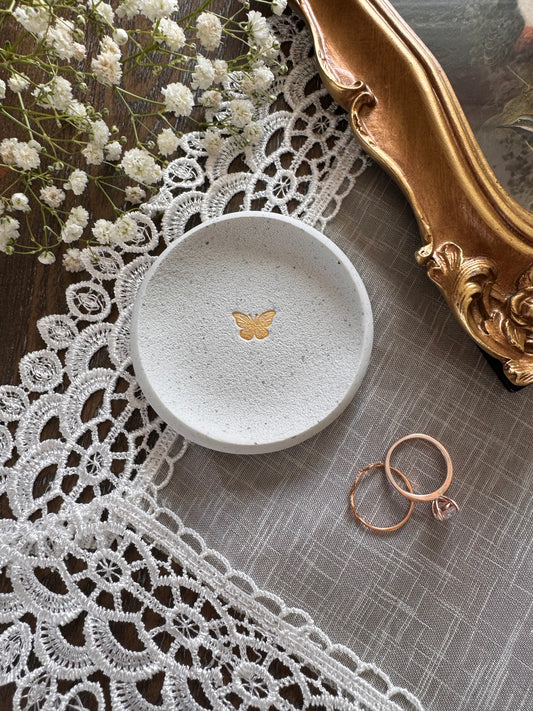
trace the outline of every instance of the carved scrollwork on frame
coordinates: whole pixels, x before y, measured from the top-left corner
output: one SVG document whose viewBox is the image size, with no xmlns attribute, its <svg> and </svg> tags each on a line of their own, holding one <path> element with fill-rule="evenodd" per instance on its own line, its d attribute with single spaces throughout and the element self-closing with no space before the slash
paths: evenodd
<svg viewBox="0 0 533 711">
<path fill-rule="evenodd" d="M 411 204 L 417 219 L 424 244 L 416 255 L 419 263 L 427 266 L 430 278 L 439 286 L 454 314 L 476 343 L 502 363 L 507 378 L 517 386 L 533 383 L 533 215 L 518 205 L 500 185 L 481 150 L 444 72 L 427 48 L 386 0 L 293 0 L 311 27 L 323 81 L 333 97 L 349 111 L 352 130 L 363 147 L 397 182 Z"/>
<path fill-rule="evenodd" d="M 495 265 L 488 259 L 480 257 L 474 258 L 465 258 L 462 249 L 451 241 L 442 245 L 428 257 L 418 262 L 426 265 L 429 277 L 436 283 L 447 297 L 457 317 L 462 321 L 464 326 L 476 328 L 480 325 L 490 310 L 489 302 L 490 298 L 490 292 L 495 282 Z"/>
<path fill-rule="evenodd" d="M 429 277 L 437 284 L 445 296 L 454 314 L 481 347 L 491 354 L 508 353 L 507 357 L 502 359 L 506 375 L 518 385 L 526 385 L 533 382 L 533 268 L 527 270 L 518 280 L 516 291 L 512 294 L 502 295 L 497 288 L 497 265 L 489 259 L 481 257 L 465 257 L 462 248 L 450 241 L 442 245 L 429 256 L 423 255 L 420 261 L 426 265 Z"/>
</svg>

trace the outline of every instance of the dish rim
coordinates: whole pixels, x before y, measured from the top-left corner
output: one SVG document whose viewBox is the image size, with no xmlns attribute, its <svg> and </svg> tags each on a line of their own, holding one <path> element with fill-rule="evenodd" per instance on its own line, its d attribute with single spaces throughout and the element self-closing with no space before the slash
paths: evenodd
<svg viewBox="0 0 533 711">
<path fill-rule="evenodd" d="M 163 420 L 179 434 L 189 441 L 216 451 L 238 454 L 258 454 L 278 451 L 302 442 L 319 432 L 333 422 L 349 404 L 359 388 L 368 368 L 373 344 L 373 318 L 371 305 L 366 288 L 357 270 L 345 253 L 331 240 L 315 228 L 302 221 L 288 216 L 258 211 L 239 211 L 207 220 L 189 230 L 171 243 L 156 259 L 144 276 L 135 298 L 131 321 L 130 343 L 132 362 L 136 379 L 148 402 Z M 151 278 L 157 271 L 164 260 L 186 240 L 192 238 L 209 227 L 218 223 L 244 219 L 273 220 L 290 224 L 318 241 L 331 251 L 343 265 L 349 275 L 360 300 L 362 333 L 359 363 L 355 374 L 345 395 L 327 415 L 316 423 L 295 435 L 267 442 L 247 443 L 236 442 L 232 439 L 216 438 L 209 434 L 208 427 L 202 430 L 192 426 L 182 419 L 162 401 L 145 371 L 138 345 L 139 336 L 138 325 L 142 301 Z"/>
</svg>

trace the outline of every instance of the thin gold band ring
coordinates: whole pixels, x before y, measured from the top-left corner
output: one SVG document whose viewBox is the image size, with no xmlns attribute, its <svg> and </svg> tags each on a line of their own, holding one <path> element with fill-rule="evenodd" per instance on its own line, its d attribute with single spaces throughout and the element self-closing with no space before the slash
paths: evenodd
<svg viewBox="0 0 533 711">
<path fill-rule="evenodd" d="M 355 491 L 363 475 L 368 471 L 374 468 L 380 467 L 384 467 L 384 462 L 376 462 L 360 470 L 350 490 L 349 495 L 351 507 L 355 518 L 366 527 L 374 531 L 381 532 L 391 532 L 399 529 L 408 521 L 412 513 L 415 501 L 410 501 L 409 509 L 405 517 L 399 523 L 386 527 L 379 527 L 369 523 L 362 518 L 355 507 L 354 498 Z M 394 467 L 390 467 L 404 482 L 411 493 L 413 490 L 410 482 L 404 474 Z M 401 490 L 403 493 L 405 490 Z"/>
</svg>

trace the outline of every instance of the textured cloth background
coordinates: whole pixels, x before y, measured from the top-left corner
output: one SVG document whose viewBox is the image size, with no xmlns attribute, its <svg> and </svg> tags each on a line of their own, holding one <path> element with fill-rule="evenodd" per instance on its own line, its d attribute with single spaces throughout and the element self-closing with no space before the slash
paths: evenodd
<svg viewBox="0 0 533 711">
<path fill-rule="evenodd" d="M 369 370 L 360 391 L 341 417 L 320 434 L 297 447 L 266 456 L 221 455 L 193 445 L 176 465 L 170 484 L 162 491 L 160 503 L 173 509 L 213 547 L 262 586 L 310 613 L 332 640 L 349 646 L 364 660 L 374 662 L 397 683 L 417 695 L 429 711 L 530 711 L 533 692 L 533 505 L 533 388 L 514 393 L 506 392 L 479 351 L 453 319 L 439 293 L 413 258 L 420 241 L 413 215 L 395 185 L 374 166 L 365 172 L 326 232 L 350 257 L 366 283 L 375 316 L 375 342 Z M 382 536 L 357 525 L 348 507 L 347 492 L 359 468 L 383 458 L 390 443 L 411 432 L 425 432 L 440 439 L 450 450 L 456 473 L 449 493 L 462 507 L 455 519 L 442 524 L 431 518 L 428 505 L 417 505 L 409 523 L 397 533 Z M 393 460 L 411 477 L 417 490 L 436 488 L 443 470 L 436 454 L 423 443 L 406 446 Z M 381 523 L 401 519 L 406 508 L 402 498 L 393 499 L 378 472 L 361 483 L 361 512 Z"/>
</svg>

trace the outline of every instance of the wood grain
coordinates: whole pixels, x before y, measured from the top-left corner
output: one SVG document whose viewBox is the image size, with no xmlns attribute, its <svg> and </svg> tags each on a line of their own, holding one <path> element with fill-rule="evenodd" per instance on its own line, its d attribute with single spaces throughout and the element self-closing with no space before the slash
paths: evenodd
<svg viewBox="0 0 533 711">
<path fill-rule="evenodd" d="M 18 382 L 18 362 L 25 353 L 44 346 L 36 327 L 37 320 L 44 315 L 63 311 L 65 290 L 69 283 L 76 281 L 76 277 L 67 273 L 59 262 L 49 266 L 42 265 L 34 258 L 18 255 L 7 257 L 0 255 L 0 380 L 1 384 L 14 384 Z"/>
</svg>

